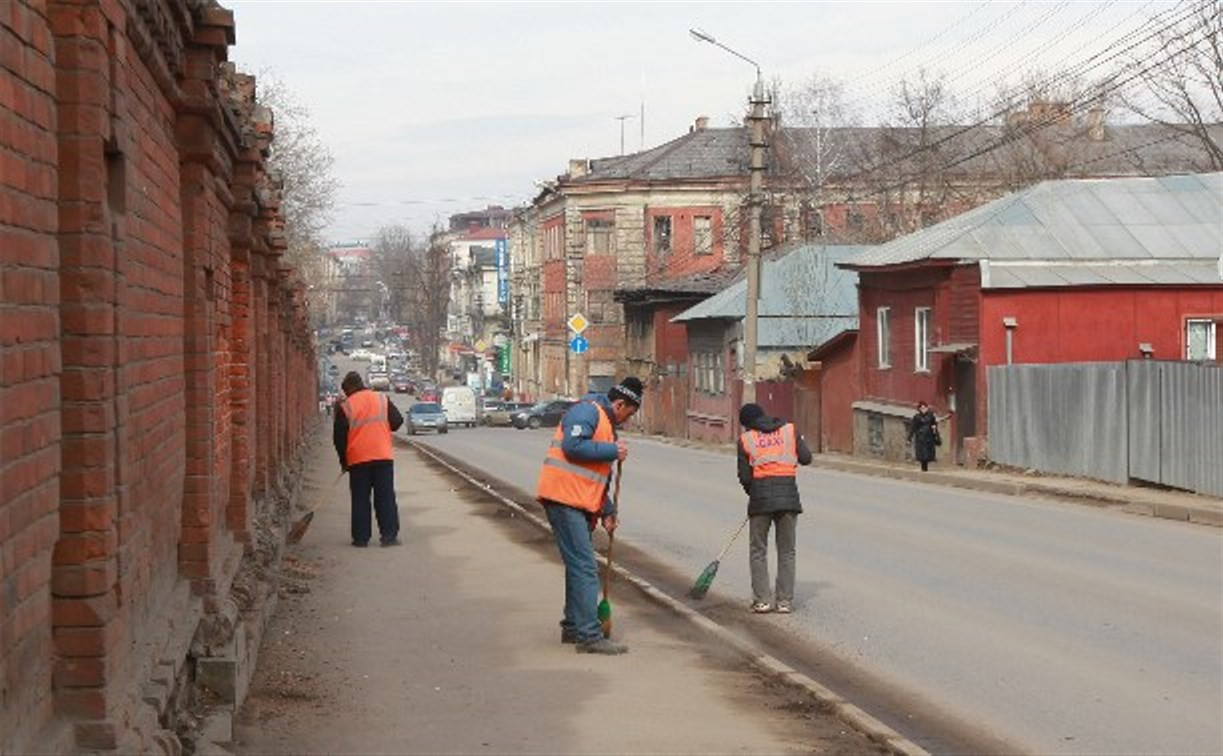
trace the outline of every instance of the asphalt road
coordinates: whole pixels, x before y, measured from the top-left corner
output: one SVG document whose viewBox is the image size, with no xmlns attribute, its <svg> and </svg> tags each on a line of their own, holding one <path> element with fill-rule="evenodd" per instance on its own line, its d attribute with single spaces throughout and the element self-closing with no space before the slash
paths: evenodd
<svg viewBox="0 0 1223 756">
<path fill-rule="evenodd" d="M 799 522 L 797 595 L 794 615 L 763 618 L 757 626 L 767 638 L 785 637 L 852 672 L 842 678 L 875 681 L 879 717 L 922 743 L 922 732 L 906 732 L 905 719 L 915 712 L 937 712 L 946 727 L 962 727 L 1006 748 L 1041 753 L 1222 753 L 1223 739 L 1223 530 L 1138 517 L 1064 503 L 1011 497 L 805 468 L 798 478 L 806 512 Z M 631 440 L 621 499 L 622 523 L 617 539 L 694 578 L 716 553 L 746 511 L 731 455 L 679 447 L 641 438 Z M 415 438 L 477 466 L 491 476 L 531 492 L 551 432 L 480 428 Z M 722 563 L 715 592 L 749 603 L 746 538 L 740 540 Z"/>
</svg>

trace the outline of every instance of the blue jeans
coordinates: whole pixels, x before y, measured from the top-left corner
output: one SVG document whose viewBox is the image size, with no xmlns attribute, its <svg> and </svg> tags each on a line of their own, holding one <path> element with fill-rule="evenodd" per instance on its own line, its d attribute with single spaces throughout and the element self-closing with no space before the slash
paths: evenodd
<svg viewBox="0 0 1223 756">
<path fill-rule="evenodd" d="M 579 643 L 593 642 L 603 638 L 602 628 L 597 616 L 597 607 L 599 600 L 599 581 L 592 534 L 585 511 L 559 504 L 544 503 L 544 507 L 560 553 L 565 565 L 565 603 L 561 629 L 573 631 Z"/>
<path fill-rule="evenodd" d="M 391 462 L 376 461 L 352 466 L 349 470 L 349 479 L 351 498 L 351 536 L 354 543 L 367 543 L 371 537 L 370 495 L 373 494 L 373 509 L 377 522 L 381 540 L 385 542 L 394 541 L 398 536 L 400 525 L 394 486 L 394 468 Z"/>
</svg>

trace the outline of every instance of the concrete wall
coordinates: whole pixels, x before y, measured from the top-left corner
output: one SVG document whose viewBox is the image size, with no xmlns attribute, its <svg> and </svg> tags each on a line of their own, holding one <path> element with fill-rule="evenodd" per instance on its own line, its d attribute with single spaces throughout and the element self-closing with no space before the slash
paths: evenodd
<svg viewBox="0 0 1223 756">
<path fill-rule="evenodd" d="M 214 627 L 255 536 L 255 522 L 284 478 L 314 404 L 314 363 L 303 292 L 279 261 L 283 248 L 277 189 L 264 172 L 271 122 L 254 106 L 254 79 L 237 74 L 224 62 L 235 31 L 231 13 L 219 7 L 178 0 L 91 3 L 9 0 L 0 12 L 5 90 L 0 100 L 0 237 L 3 241 L 0 406 L 3 417 L 3 458 L 0 462 L 0 545 L 3 549 L 0 751 L 168 748 L 175 735 L 161 728 L 178 678 L 191 675 L 187 649 L 200 628 Z M 222 645 L 225 639 L 205 632 L 207 644 Z"/>
</svg>

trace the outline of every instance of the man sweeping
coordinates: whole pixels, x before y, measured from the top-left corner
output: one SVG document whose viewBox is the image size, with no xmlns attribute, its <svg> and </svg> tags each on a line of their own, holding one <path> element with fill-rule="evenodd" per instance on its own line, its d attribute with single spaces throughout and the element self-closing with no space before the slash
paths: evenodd
<svg viewBox="0 0 1223 756">
<path fill-rule="evenodd" d="M 776 612 L 785 614 L 791 612 L 795 579 L 795 552 L 797 517 L 802 511 L 796 479 L 797 466 L 811 464 L 811 452 L 793 424 L 767 415 L 759 405 L 749 402 L 740 409 L 740 424 L 743 430 L 738 447 L 738 479 L 748 496 L 750 572 L 753 595 L 751 610 L 756 613 Z M 777 554 L 777 578 L 774 594 L 775 604 L 769 601 L 768 536 L 772 526 L 775 530 Z"/>
<path fill-rule="evenodd" d="M 628 451 L 625 442 L 617 438 L 616 428 L 628 420 L 639 408 L 642 400 L 643 384 L 631 375 L 609 390 L 607 395 L 589 394 L 568 410 L 558 426 L 543 462 L 537 489 L 537 499 L 544 507 L 565 567 L 565 602 L 561 630 L 561 642 L 576 644 L 577 653 L 616 655 L 626 653 L 627 647 L 604 637 L 597 613 L 599 582 L 593 542 L 593 532 L 599 520 L 610 535 L 617 527 L 616 511 L 608 493 L 614 461 L 627 459 Z"/>
</svg>

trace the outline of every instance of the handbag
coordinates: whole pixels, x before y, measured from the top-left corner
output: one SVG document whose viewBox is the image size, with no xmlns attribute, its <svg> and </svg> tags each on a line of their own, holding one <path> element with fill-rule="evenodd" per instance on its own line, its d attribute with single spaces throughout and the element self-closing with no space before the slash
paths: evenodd
<svg viewBox="0 0 1223 756">
<path fill-rule="evenodd" d="M 941 446 L 942 442 L 941 436 L 936 426 L 934 430 L 933 442 L 935 446 Z"/>
</svg>

